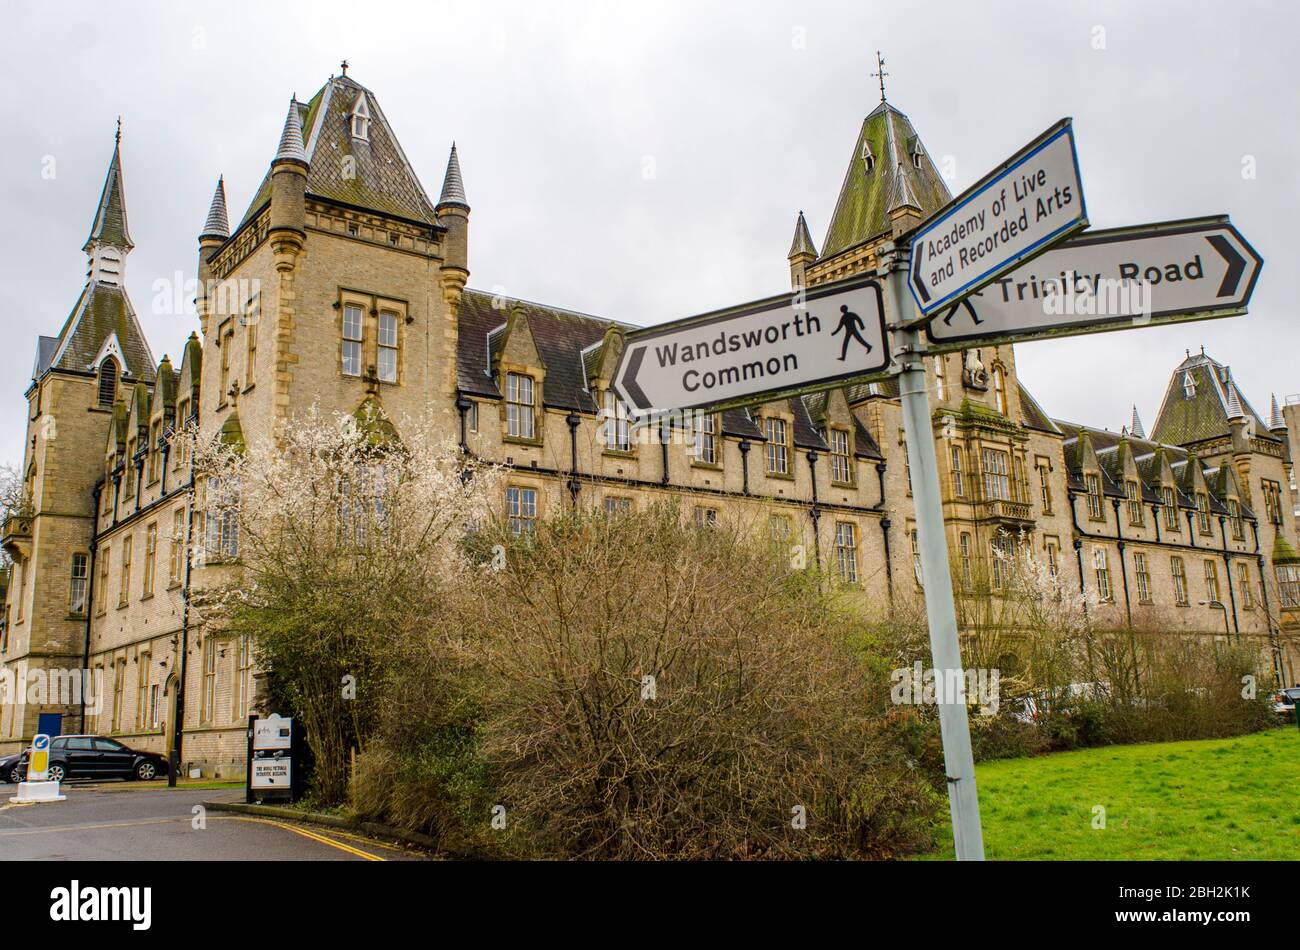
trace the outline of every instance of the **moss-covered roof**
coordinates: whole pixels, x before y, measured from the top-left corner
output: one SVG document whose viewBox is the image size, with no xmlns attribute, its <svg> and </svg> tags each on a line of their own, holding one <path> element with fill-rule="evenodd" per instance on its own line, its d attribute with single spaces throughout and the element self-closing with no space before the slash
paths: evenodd
<svg viewBox="0 0 1300 950">
<path fill-rule="evenodd" d="M 952 196 L 906 115 L 884 101 L 863 121 L 843 182 L 840 194 L 822 247 L 821 260 L 892 230 L 889 213 L 894 206 L 912 205 L 924 215 L 929 215 L 946 204 Z"/>
<path fill-rule="evenodd" d="M 367 445 L 373 448 L 388 448 L 401 442 L 398 432 L 386 413 L 378 396 L 372 393 L 367 395 L 354 412 L 353 417 L 356 421 L 358 431 L 362 436 Z"/>
<path fill-rule="evenodd" d="M 1019 381 L 1017 385 L 1023 424 L 1027 427 L 1055 434 L 1060 434 L 1060 430 L 1055 424 L 1037 401 Z"/>
<path fill-rule="evenodd" d="M 60 332 L 57 347 L 49 365 L 64 369 L 83 371 L 89 370 L 111 337 L 116 336 L 117 346 L 124 361 L 123 371 L 134 379 L 153 380 L 155 364 L 148 344 L 124 289 L 116 285 L 94 282 L 86 286 Z"/>
<path fill-rule="evenodd" d="M 237 410 L 233 410 L 223 423 L 218 434 L 218 439 L 221 444 L 232 447 L 241 453 L 246 447 L 246 443 Z"/>
<path fill-rule="evenodd" d="M 1300 555 L 1279 529 L 1274 539 L 1272 559 L 1275 564 L 1289 564 L 1300 563 Z"/>
<path fill-rule="evenodd" d="M 1228 436 L 1231 431 L 1229 424 L 1230 404 L 1236 412 L 1235 400 L 1258 437 L 1274 438 L 1232 377 L 1230 369 L 1202 353 L 1188 356 L 1173 372 L 1152 431 L 1152 438 L 1159 442 L 1182 445 Z"/>
<path fill-rule="evenodd" d="M 308 167 L 306 193 L 326 199 L 432 225 L 436 223 L 434 207 L 407 159 L 373 93 L 349 77 L 332 77 L 306 104 L 298 103 Z M 370 115 L 366 138 L 352 136 L 351 117 L 362 95 Z M 242 220 L 246 223 L 271 197 L 269 170 Z"/>
</svg>

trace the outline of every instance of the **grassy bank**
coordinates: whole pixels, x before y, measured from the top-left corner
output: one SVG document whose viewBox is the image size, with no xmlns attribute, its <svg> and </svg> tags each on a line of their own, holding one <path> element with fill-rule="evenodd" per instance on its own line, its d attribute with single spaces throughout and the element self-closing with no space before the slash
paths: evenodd
<svg viewBox="0 0 1300 950">
<path fill-rule="evenodd" d="M 1300 854 L 1300 795 L 1296 792 L 1300 767 L 1300 732 L 1294 726 L 1228 739 L 1113 746 L 1027 758 L 992 761 L 976 767 L 987 858 L 1009 860 L 1125 860 L 1296 859 Z M 951 830 L 946 827 L 938 852 L 930 858 L 952 858 Z M 1097 806 L 1104 808 L 1105 828 L 1094 827 L 1100 816 Z"/>
</svg>

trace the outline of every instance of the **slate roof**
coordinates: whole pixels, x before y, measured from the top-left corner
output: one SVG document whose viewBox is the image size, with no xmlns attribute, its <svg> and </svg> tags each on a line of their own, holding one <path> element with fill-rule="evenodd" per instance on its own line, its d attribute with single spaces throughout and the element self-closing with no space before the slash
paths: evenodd
<svg viewBox="0 0 1300 950">
<path fill-rule="evenodd" d="M 859 418 L 854 414 L 854 437 L 853 454 L 857 457 L 878 460 L 884 460 L 879 447 Z M 814 421 L 822 417 L 831 393 L 824 391 L 807 395 L 802 397 L 809 416 Z"/>
<path fill-rule="evenodd" d="M 890 231 L 889 211 L 904 204 L 914 205 L 926 216 L 949 202 L 951 195 L 907 117 L 887 102 L 883 102 L 863 121 L 821 252 L 823 259 Z M 864 144 L 873 156 L 873 169 L 868 173 L 863 158 Z M 919 157 L 920 169 L 913 164 L 913 149 Z"/>
<path fill-rule="evenodd" d="M 32 376 L 33 380 L 39 379 L 49 367 L 58 346 L 59 341 L 57 337 L 41 335 L 38 339 L 37 351 Z"/>
<path fill-rule="evenodd" d="M 594 401 L 587 390 L 582 351 L 602 339 L 611 321 L 590 315 L 518 300 L 546 372 L 542 395 L 545 406 L 588 412 L 598 411 Z M 503 333 L 493 333 L 505 323 L 516 301 L 510 301 L 508 307 L 499 309 L 493 307 L 494 294 L 467 288 L 462 296 L 458 316 L 458 386 L 462 393 L 496 399 L 502 396 L 490 374 L 490 334 L 499 340 Z"/>
<path fill-rule="evenodd" d="M 309 164 L 306 189 L 309 195 L 431 225 L 437 223 L 434 207 L 402 149 L 374 94 L 351 78 L 340 76 L 330 78 L 308 103 L 297 103 L 306 159 Z M 359 96 L 365 95 L 370 117 L 367 139 L 353 138 L 350 119 Z M 246 223 L 270 198 L 270 177 L 269 170 L 241 222 Z M 351 175 L 345 174 L 344 163 L 350 156 L 354 161 Z"/>
<path fill-rule="evenodd" d="M 1026 388 L 1017 382 L 1018 392 L 1023 423 L 1026 427 L 1055 434 L 1060 434 L 1060 430 Z"/>
<path fill-rule="evenodd" d="M 519 303 L 546 372 L 542 395 L 544 406 L 594 413 L 599 409 L 586 385 L 599 357 L 601 342 L 611 323 L 609 319 L 526 301 L 507 301 L 504 306 L 494 307 L 494 294 L 469 288 L 463 293 L 458 313 L 458 389 L 462 394 L 498 400 L 503 397 L 490 373 L 491 360 L 504 343 L 504 328 L 512 308 Z M 815 427 L 808 408 L 801 397 L 787 400 L 793 417 L 793 439 L 796 446 L 825 452 L 829 449 Z M 722 434 L 757 441 L 766 441 L 761 429 L 746 409 L 732 409 L 721 412 Z M 855 436 L 855 451 L 860 457 L 880 459 L 880 450 L 860 423 Z M 614 322 L 628 330 L 631 325 Z"/>
<path fill-rule="evenodd" d="M 793 443 L 796 447 L 815 450 L 819 452 L 829 452 L 829 446 L 820 434 L 813 422 L 804 399 L 800 397 L 793 397 L 787 400 L 793 419 Z"/>
<path fill-rule="evenodd" d="M 1151 433 L 1153 439 L 1164 443 L 1182 445 L 1228 436 L 1231 430 L 1228 421 L 1237 408 L 1235 401 L 1254 428 L 1255 436 L 1263 438 L 1273 438 L 1261 418 L 1232 378 L 1230 368 L 1202 353 L 1188 356 L 1173 372 Z M 1185 377 L 1189 373 L 1195 385 L 1194 395 L 1187 397 L 1185 390 Z"/>
<path fill-rule="evenodd" d="M 1126 497 L 1123 485 L 1125 478 L 1119 447 L 1123 442 L 1133 455 L 1139 478 L 1143 501 L 1150 503 L 1159 500 L 1160 472 L 1156 465 L 1160 453 L 1167 457 L 1178 491 L 1177 500 L 1181 508 L 1195 509 L 1192 465 L 1199 466 L 1205 478 L 1210 511 L 1214 514 L 1227 514 L 1225 472 L 1219 468 L 1208 468 L 1185 448 L 1059 420 L 1054 421 L 1066 437 L 1063 447 L 1071 487 L 1082 490 L 1083 486 L 1080 461 L 1082 438 L 1086 435 L 1093 446 L 1101 471 L 1103 495 L 1121 498 Z M 1256 517 L 1244 499 L 1239 504 L 1243 517 L 1252 520 Z"/>
<path fill-rule="evenodd" d="M 109 245 L 128 250 L 134 246 L 129 233 L 125 204 L 124 187 L 120 159 L 120 137 L 116 143 L 89 235 L 83 249 L 88 252 L 97 245 Z"/>
<path fill-rule="evenodd" d="M 135 379 L 153 380 L 156 366 L 148 344 L 124 289 L 114 285 L 96 282 L 86 286 L 60 332 L 56 350 L 45 366 L 84 372 L 89 370 L 107 340 L 115 333 L 125 361 L 124 372 Z M 41 343 L 38 347 L 38 364 L 40 360 Z"/>
<path fill-rule="evenodd" d="M 200 233 L 200 237 L 210 236 L 224 238 L 229 238 L 230 232 L 223 176 L 218 181 L 203 229 Z"/>
<path fill-rule="evenodd" d="M 466 196 L 459 162 L 457 146 L 453 141 L 450 153 L 438 206 L 455 206 L 465 208 L 469 207 Z"/>
<path fill-rule="evenodd" d="M 762 431 L 748 410 L 744 409 L 732 409 L 722 411 L 722 426 L 723 434 L 739 438 L 757 441 L 766 441 Z"/>
<path fill-rule="evenodd" d="M 803 211 L 801 210 L 798 215 L 793 239 L 788 255 L 788 260 L 803 254 L 811 255 L 814 260 L 817 256 L 817 251 L 812 239 Z"/>
<path fill-rule="evenodd" d="M 882 461 L 884 457 L 875 440 L 870 434 L 861 420 L 855 414 L 854 418 L 855 426 L 854 435 L 855 439 L 854 452 L 856 457 Z"/>
</svg>

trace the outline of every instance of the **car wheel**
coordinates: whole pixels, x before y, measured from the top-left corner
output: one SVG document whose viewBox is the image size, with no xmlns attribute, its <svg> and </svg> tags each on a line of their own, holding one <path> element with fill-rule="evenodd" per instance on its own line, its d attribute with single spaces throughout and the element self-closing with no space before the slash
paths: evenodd
<svg viewBox="0 0 1300 950">
<path fill-rule="evenodd" d="M 22 779 L 21 773 L 16 765 L 10 768 L 7 778 L 7 781 L 14 784 L 18 784 Z"/>
<path fill-rule="evenodd" d="M 66 777 L 66 771 L 64 766 L 60 764 L 53 764 L 48 767 L 47 774 L 48 780 L 62 783 Z"/>
<path fill-rule="evenodd" d="M 157 769 L 154 763 L 147 761 L 143 761 L 137 765 L 134 774 L 137 779 L 147 781 L 157 778 Z"/>
</svg>

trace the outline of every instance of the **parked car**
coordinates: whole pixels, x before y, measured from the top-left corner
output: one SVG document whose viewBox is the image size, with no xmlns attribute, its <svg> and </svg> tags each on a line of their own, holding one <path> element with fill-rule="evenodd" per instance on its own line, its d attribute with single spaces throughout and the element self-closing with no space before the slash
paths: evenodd
<svg viewBox="0 0 1300 950">
<path fill-rule="evenodd" d="M 18 783 L 21 779 L 21 774 L 19 771 L 19 764 L 22 754 L 20 753 L 14 753 L 0 758 L 0 781 L 11 783 Z"/>
<path fill-rule="evenodd" d="M 162 755 L 132 749 L 113 739 L 91 735 L 58 736 L 51 740 L 48 771 L 50 780 L 63 781 L 69 778 L 106 778 L 117 777 L 129 779 L 150 780 L 167 774 L 167 761 Z M 25 777 L 30 750 L 24 750 L 17 769 Z"/>
<path fill-rule="evenodd" d="M 1274 712 L 1283 719 L 1292 720 L 1296 717 L 1296 701 L 1300 699 L 1300 685 L 1281 689 L 1274 697 Z"/>
</svg>

